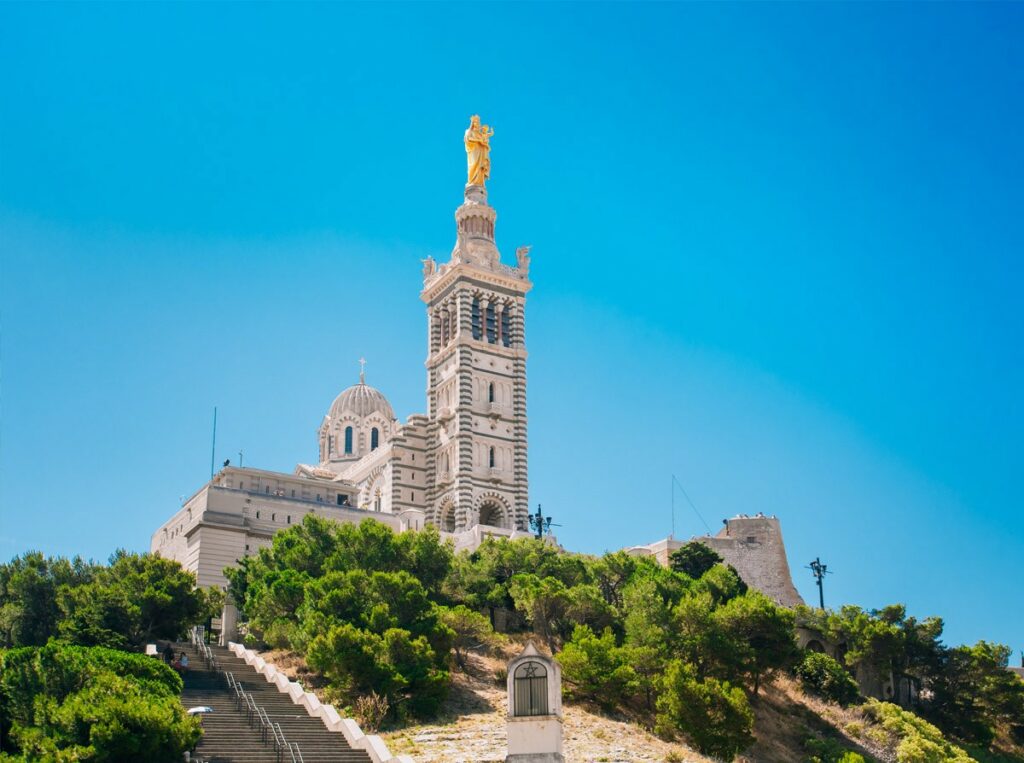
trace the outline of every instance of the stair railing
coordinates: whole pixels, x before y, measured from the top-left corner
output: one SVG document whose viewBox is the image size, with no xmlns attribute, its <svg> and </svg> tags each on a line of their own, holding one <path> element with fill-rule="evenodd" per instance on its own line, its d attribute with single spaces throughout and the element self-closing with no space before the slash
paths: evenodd
<svg viewBox="0 0 1024 763">
<path fill-rule="evenodd" d="M 237 681 L 231 673 L 224 671 L 225 676 L 229 683 L 229 687 L 233 688 L 235 697 L 236 710 L 241 713 L 244 708 L 250 728 L 255 728 L 254 723 L 258 721 L 260 728 L 261 743 L 269 744 L 268 733 L 272 736 L 277 763 L 285 763 L 287 757 L 293 763 L 304 763 L 299 745 L 295 742 L 289 743 L 286 738 L 279 724 L 271 720 L 265 708 L 256 704 L 255 700 L 252 694 L 244 690 L 241 683 Z"/>
</svg>

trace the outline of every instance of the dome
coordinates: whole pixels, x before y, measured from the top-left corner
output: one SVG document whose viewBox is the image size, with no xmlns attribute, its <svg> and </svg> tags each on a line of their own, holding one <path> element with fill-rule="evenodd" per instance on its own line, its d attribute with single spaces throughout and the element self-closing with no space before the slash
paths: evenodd
<svg viewBox="0 0 1024 763">
<path fill-rule="evenodd" d="M 388 422 L 395 419 L 394 413 L 390 404 L 382 393 L 374 387 L 367 385 L 361 375 L 360 382 L 342 391 L 334 401 L 328 414 L 328 418 L 332 420 L 339 420 L 347 414 L 363 418 L 375 412 L 380 413 Z"/>
</svg>

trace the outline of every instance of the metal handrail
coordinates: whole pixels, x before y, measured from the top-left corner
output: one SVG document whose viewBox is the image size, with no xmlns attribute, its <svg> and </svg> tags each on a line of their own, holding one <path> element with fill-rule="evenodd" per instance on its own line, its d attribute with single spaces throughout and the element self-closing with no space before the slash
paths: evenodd
<svg viewBox="0 0 1024 763">
<path fill-rule="evenodd" d="M 223 671 L 229 687 L 234 689 L 236 710 L 241 712 L 244 704 L 249 726 L 253 728 L 254 721 L 258 721 L 260 725 L 261 740 L 264 744 L 268 743 L 267 732 L 269 730 L 273 740 L 277 762 L 281 763 L 283 752 L 287 751 L 292 763 L 304 763 L 298 743 L 294 742 L 288 742 L 279 723 L 271 720 L 265 708 L 257 704 L 252 694 L 244 690 L 243 686 L 229 671 Z"/>
</svg>

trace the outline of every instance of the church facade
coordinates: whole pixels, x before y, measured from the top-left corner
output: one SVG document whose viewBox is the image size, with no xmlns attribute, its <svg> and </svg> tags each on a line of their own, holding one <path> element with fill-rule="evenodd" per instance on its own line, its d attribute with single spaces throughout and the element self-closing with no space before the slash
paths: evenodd
<svg viewBox="0 0 1024 763">
<path fill-rule="evenodd" d="M 432 525 L 454 541 L 456 549 L 475 548 L 485 536 L 516 537 L 528 535 L 528 505 L 525 304 L 530 287 L 528 247 L 517 249 L 515 266 L 503 264 L 495 240 L 496 211 L 489 205 L 484 181 L 489 173 L 489 129 L 474 122 L 466 136 L 470 183 L 465 187 L 463 204 L 455 211 L 456 242 L 447 263 L 424 260 L 421 298 L 427 308 L 427 410 L 400 423 L 384 394 L 366 383 L 365 374 L 335 398 L 317 431 L 319 462 L 298 465 L 292 474 L 225 466 L 152 535 L 151 550 L 178 561 L 197 574 L 199 585 L 226 585 L 222 570 L 271 541 L 273 534 L 312 513 L 342 522 L 357 522 L 370 516 L 400 531 Z"/>
</svg>

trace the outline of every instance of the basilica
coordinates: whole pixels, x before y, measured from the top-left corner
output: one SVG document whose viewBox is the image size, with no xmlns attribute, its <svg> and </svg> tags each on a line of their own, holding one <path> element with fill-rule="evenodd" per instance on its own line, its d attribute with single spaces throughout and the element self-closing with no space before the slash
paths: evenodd
<svg viewBox="0 0 1024 763">
<path fill-rule="evenodd" d="M 371 516 L 399 531 L 433 525 L 459 549 L 476 547 L 487 536 L 516 537 L 527 535 L 528 503 L 526 387 L 525 296 L 530 289 L 528 246 L 517 249 L 515 266 L 502 263 L 495 239 L 496 210 L 488 203 L 486 181 L 490 171 L 489 140 L 493 132 L 474 117 L 465 136 L 469 180 L 464 190 L 464 201 L 455 211 L 456 241 L 448 261 L 423 260 L 423 286 L 420 297 L 427 307 L 426 411 L 400 423 L 384 394 L 366 383 L 365 372 L 334 399 L 317 431 L 319 463 L 297 465 L 292 474 L 227 465 L 193 495 L 152 537 L 151 550 L 178 561 L 197 575 L 199 585 L 227 585 L 222 570 L 269 543 L 275 532 L 301 520 L 308 512 L 347 523 Z"/>
</svg>

